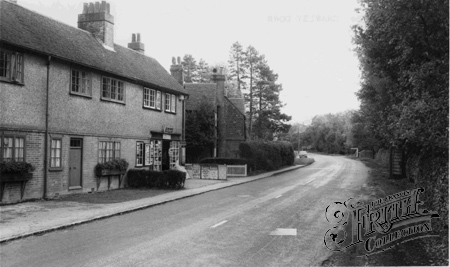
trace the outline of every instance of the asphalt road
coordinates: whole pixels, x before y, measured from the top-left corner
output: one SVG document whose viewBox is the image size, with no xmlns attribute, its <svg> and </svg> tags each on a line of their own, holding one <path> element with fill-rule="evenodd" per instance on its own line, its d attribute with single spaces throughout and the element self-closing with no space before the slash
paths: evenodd
<svg viewBox="0 0 450 267">
<path fill-rule="evenodd" d="M 317 161 L 313 164 L 297 170 L 245 184 L 219 190 L 131 213 L 38 236 L 34 236 L 7 243 L 0 246 L 1 266 L 304 266 L 319 265 L 332 253 L 324 246 L 323 236 L 330 227 L 324 216 L 326 207 L 334 201 L 344 201 L 351 197 L 363 199 L 362 189 L 365 185 L 368 169 L 360 162 L 338 156 L 311 155 Z"/>
</svg>

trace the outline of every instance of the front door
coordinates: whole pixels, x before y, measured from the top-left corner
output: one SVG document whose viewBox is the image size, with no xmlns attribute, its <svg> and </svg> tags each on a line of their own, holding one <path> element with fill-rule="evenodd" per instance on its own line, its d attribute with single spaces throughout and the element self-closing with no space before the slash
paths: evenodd
<svg viewBox="0 0 450 267">
<path fill-rule="evenodd" d="M 170 169 L 170 159 L 169 155 L 170 141 L 165 141 L 164 139 L 162 146 L 162 170 L 166 170 Z"/>
<path fill-rule="evenodd" d="M 69 163 L 69 189 L 74 189 L 83 187 L 82 186 L 82 139 L 75 138 L 71 138 L 70 140 Z"/>
</svg>

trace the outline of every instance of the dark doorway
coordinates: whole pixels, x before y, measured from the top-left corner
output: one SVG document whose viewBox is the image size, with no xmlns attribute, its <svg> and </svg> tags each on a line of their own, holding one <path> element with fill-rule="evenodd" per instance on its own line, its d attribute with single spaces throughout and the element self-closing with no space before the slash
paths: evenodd
<svg viewBox="0 0 450 267">
<path fill-rule="evenodd" d="M 170 141 L 165 141 L 164 139 L 162 146 L 162 170 L 169 170 L 170 168 L 170 159 L 169 155 Z"/>
</svg>

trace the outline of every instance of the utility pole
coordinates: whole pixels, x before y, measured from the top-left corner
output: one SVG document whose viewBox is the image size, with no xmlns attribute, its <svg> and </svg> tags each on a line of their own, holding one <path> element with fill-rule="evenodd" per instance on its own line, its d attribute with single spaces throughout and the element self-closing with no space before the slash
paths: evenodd
<svg viewBox="0 0 450 267">
<path fill-rule="evenodd" d="M 300 128 L 300 124 L 298 127 L 298 154 L 300 151 L 300 134 L 299 132 Z"/>
</svg>

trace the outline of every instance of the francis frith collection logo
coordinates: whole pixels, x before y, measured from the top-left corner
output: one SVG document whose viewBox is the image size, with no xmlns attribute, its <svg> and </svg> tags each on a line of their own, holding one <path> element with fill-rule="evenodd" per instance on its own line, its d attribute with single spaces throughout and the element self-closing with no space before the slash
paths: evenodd
<svg viewBox="0 0 450 267">
<path fill-rule="evenodd" d="M 351 198 L 344 202 L 335 202 L 329 205 L 325 211 L 325 216 L 328 222 L 335 225 L 326 232 L 324 238 L 324 242 L 327 248 L 333 251 L 342 251 L 359 244 L 364 246 L 367 256 L 373 254 L 382 252 L 387 250 L 398 244 L 420 238 L 436 236 L 431 234 L 432 228 L 431 219 L 440 216 L 435 212 L 420 208 L 423 203 L 418 197 L 424 192 L 423 187 L 411 190 L 407 190 L 375 200 L 367 204 Z"/>
</svg>

